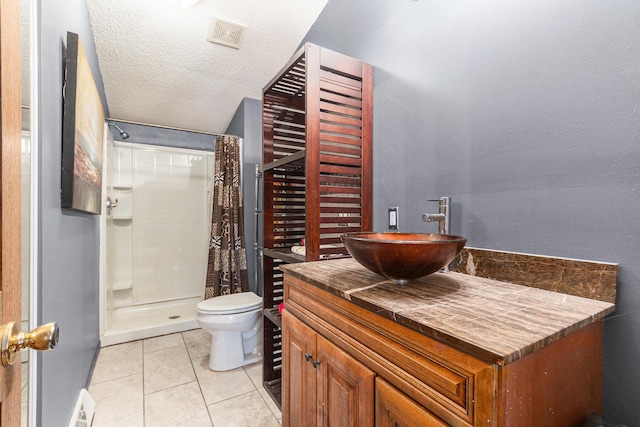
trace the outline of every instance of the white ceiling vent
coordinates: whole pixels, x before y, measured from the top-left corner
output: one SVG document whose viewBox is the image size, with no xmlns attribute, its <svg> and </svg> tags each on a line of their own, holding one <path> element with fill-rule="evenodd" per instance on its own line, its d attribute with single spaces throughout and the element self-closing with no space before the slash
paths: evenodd
<svg viewBox="0 0 640 427">
<path fill-rule="evenodd" d="M 245 33 L 246 27 L 235 23 L 230 22 L 214 17 L 211 22 L 208 39 L 209 42 L 215 43 L 239 49 L 242 43 Z"/>
</svg>

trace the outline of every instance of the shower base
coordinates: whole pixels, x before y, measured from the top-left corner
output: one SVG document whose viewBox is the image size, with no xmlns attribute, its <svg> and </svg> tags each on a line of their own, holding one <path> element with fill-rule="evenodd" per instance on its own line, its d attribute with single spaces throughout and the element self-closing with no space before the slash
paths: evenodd
<svg viewBox="0 0 640 427">
<path fill-rule="evenodd" d="M 196 321 L 197 312 L 196 307 L 201 298 L 189 298 L 166 302 L 123 307 L 114 309 L 105 331 L 100 340 L 101 347 L 147 338 L 194 329 L 199 327 Z"/>
</svg>

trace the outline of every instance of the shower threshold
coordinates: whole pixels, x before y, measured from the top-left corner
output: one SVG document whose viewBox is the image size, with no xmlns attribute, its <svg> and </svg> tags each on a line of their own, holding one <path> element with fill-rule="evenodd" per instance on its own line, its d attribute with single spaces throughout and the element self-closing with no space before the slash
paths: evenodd
<svg viewBox="0 0 640 427">
<path fill-rule="evenodd" d="M 190 298 L 172 301 L 117 308 L 113 310 L 110 321 L 100 340 L 101 347 L 173 333 L 182 332 L 199 327 L 196 321 L 197 312 L 196 307 L 201 298 Z"/>
</svg>

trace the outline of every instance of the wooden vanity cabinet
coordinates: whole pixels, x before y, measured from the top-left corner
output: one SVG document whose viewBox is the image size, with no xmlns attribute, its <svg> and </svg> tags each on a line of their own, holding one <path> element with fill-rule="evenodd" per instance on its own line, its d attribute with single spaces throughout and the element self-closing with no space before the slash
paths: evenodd
<svg viewBox="0 0 640 427">
<path fill-rule="evenodd" d="M 445 427 L 448 425 L 394 387 L 382 378 L 376 378 L 375 401 L 375 409 L 376 427 L 408 427 L 412 426 L 431 427 Z"/>
<path fill-rule="evenodd" d="M 467 426 L 520 427 L 533 426 L 580 427 L 591 412 L 601 412 L 602 321 L 592 323 L 526 356 L 505 365 L 476 357 L 459 350 L 351 302 L 345 297 L 341 297 L 285 273 L 285 310 L 283 314 L 283 425 L 292 427 L 321 425 L 342 426 Z"/>
<path fill-rule="evenodd" d="M 283 366 L 285 371 L 283 388 L 286 392 L 283 397 L 283 424 L 293 426 L 335 426 L 372 427 L 374 419 L 373 399 L 375 374 L 371 370 L 318 334 L 286 311 L 283 315 L 283 324 L 287 325 L 283 330 L 283 344 L 285 356 Z"/>
<path fill-rule="evenodd" d="M 282 406 L 283 410 L 283 425 L 306 425 L 306 420 L 317 420 L 317 371 L 312 363 L 316 348 L 317 334 L 310 328 L 285 311 L 282 315 L 283 330 L 282 339 L 284 352 L 283 369 L 288 374 L 283 377 L 283 389 L 287 391 L 283 396 Z"/>
<path fill-rule="evenodd" d="M 475 359 L 374 314 L 302 281 L 285 274 L 285 309 L 282 316 L 283 346 L 283 426 L 443 426 L 447 425 L 464 426 L 473 425 L 475 418 L 492 411 L 493 393 L 493 366 Z M 490 391 L 485 394 L 478 393 L 477 389 Z"/>
</svg>

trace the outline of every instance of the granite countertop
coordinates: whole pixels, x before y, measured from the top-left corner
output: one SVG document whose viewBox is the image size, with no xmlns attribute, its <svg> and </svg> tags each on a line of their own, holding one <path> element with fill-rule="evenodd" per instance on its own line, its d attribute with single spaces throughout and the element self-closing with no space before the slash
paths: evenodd
<svg viewBox="0 0 640 427">
<path fill-rule="evenodd" d="M 601 319 L 616 309 L 613 303 L 515 284 L 454 272 L 440 272 L 402 284 L 382 277 L 366 269 L 351 258 L 285 265 L 281 266 L 284 272 L 390 319 L 486 361 L 502 365 L 510 363 L 547 345 L 570 333 Z"/>
</svg>

